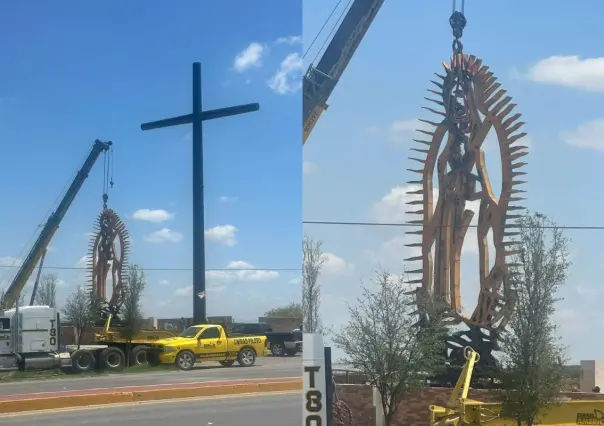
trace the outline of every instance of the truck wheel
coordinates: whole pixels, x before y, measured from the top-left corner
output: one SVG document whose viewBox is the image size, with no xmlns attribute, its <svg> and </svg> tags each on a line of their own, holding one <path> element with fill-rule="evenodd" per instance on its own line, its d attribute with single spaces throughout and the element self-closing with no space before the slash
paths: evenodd
<svg viewBox="0 0 604 426">
<path fill-rule="evenodd" d="M 219 361 L 220 364 L 225 367 L 231 367 L 234 363 L 236 361 L 232 360 L 227 360 L 229 361 Z"/>
<path fill-rule="evenodd" d="M 125 354 L 120 348 L 116 347 L 109 347 L 101 351 L 100 358 L 100 364 L 102 368 L 110 371 L 121 370 L 125 365 Z"/>
<path fill-rule="evenodd" d="M 284 350 L 282 343 L 278 342 L 276 342 L 271 345 L 271 351 L 272 355 L 277 356 L 283 356 Z"/>
<path fill-rule="evenodd" d="M 147 362 L 150 366 L 156 367 L 154 366 L 158 366 L 161 364 L 159 356 L 159 354 L 155 352 L 146 352 L 146 356 Z"/>
<path fill-rule="evenodd" d="M 239 351 L 237 360 L 240 366 L 243 367 L 250 367 L 254 365 L 256 360 L 256 355 L 254 351 L 252 349 L 248 348 L 243 348 L 243 349 Z"/>
<path fill-rule="evenodd" d="M 176 367 L 182 370 L 186 371 L 190 370 L 194 367 L 195 361 L 195 355 L 190 351 L 181 351 L 177 356 L 175 362 Z"/>
<path fill-rule="evenodd" d="M 71 357 L 72 363 L 72 367 L 73 371 L 80 373 L 92 371 L 95 367 L 96 361 L 94 354 L 90 351 L 86 350 L 78 350 L 73 353 Z"/>
<path fill-rule="evenodd" d="M 130 356 L 130 365 L 133 366 L 139 365 L 147 363 L 147 352 L 148 346 L 140 345 L 142 346 L 137 346 L 132 349 Z"/>
</svg>

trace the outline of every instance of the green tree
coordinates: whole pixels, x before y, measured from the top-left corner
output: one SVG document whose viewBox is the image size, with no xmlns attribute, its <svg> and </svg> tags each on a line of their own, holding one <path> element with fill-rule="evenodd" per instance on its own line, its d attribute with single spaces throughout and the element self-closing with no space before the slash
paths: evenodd
<svg viewBox="0 0 604 426">
<path fill-rule="evenodd" d="M 413 312 L 417 309 L 413 296 L 406 294 L 409 289 L 402 277 L 394 277 L 386 271 L 378 273 L 374 282 L 376 290 L 362 287 L 363 293 L 354 306 L 348 306 L 350 320 L 341 330 L 334 333 L 333 341 L 335 345 L 344 351 L 345 355 L 343 362 L 352 366 L 367 377 L 380 393 L 386 426 L 391 425 L 402 400 L 409 394 L 426 386 L 425 373 L 435 370 L 442 365 L 444 342 L 442 334 L 443 327 L 438 321 L 439 316 L 433 315 L 429 321 L 425 321 L 419 333 L 417 328 L 418 316 Z"/>
<path fill-rule="evenodd" d="M 137 265 L 130 265 L 128 269 L 128 277 L 125 284 L 124 299 L 121 312 L 123 322 L 123 326 L 120 330 L 122 336 L 127 340 L 126 349 L 126 355 L 127 365 L 130 365 L 130 357 L 133 337 L 141 330 L 144 319 L 140 303 L 142 295 L 147 283 L 146 277 L 144 271 Z"/>
<path fill-rule="evenodd" d="M 557 403 L 556 400 L 562 390 L 566 376 L 563 364 L 566 359 L 566 352 L 556 334 L 556 325 L 553 318 L 556 303 L 559 299 L 556 294 L 560 286 L 565 283 L 570 265 L 568 245 L 569 241 L 558 227 L 543 214 L 537 213 L 521 217 L 518 224 L 520 228 L 519 252 L 512 261 L 518 266 L 511 270 L 510 279 L 516 295 L 515 311 L 508 326 L 508 333 L 503 341 L 502 348 L 504 355 L 502 362 L 503 405 L 503 415 L 508 418 L 516 419 L 518 425 L 532 426 Z"/>
<path fill-rule="evenodd" d="M 293 318 L 302 318 L 302 305 L 299 303 L 291 303 L 288 305 L 271 309 L 265 313 L 265 317 Z"/>
</svg>

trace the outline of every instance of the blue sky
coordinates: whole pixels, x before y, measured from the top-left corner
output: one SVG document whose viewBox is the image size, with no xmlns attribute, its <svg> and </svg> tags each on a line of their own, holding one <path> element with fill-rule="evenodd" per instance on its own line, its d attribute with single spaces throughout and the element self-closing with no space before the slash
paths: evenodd
<svg viewBox="0 0 604 426">
<path fill-rule="evenodd" d="M 480 56 L 518 104 L 517 110 L 523 114 L 530 147 L 526 207 L 542 212 L 561 225 L 602 225 L 601 213 L 604 208 L 596 183 L 604 156 L 604 118 L 601 106 L 604 94 L 604 60 L 599 41 L 603 32 L 598 17 L 604 13 L 604 2 L 578 0 L 569 8 L 546 7 L 544 2 L 523 2 L 512 0 L 507 3 L 466 1 L 467 28 L 463 39 L 465 51 Z M 452 3 L 387 0 L 375 20 L 330 99 L 330 108 L 321 118 L 304 149 L 305 166 L 303 218 L 314 221 L 405 221 L 406 181 L 411 180 L 407 157 L 417 118 L 431 118 L 421 110 L 433 73 L 441 70 L 441 62 L 449 59 L 452 38 L 448 20 Z M 323 276 L 323 315 L 325 324 L 338 326 L 346 320 L 346 302 L 354 302 L 362 280 L 367 283 L 380 266 L 400 274 L 406 255 L 402 230 L 395 228 L 347 227 L 306 225 L 303 231 L 313 238 L 324 241 L 328 267 Z M 604 324 L 599 301 L 604 294 L 599 278 L 604 274 L 602 231 L 569 231 L 574 266 L 562 293 L 557 315 L 561 335 L 574 360 L 596 358 L 604 347 L 593 335 L 600 332 Z M 334 5 L 335 1 L 305 0 L 304 5 L 304 43 L 306 49 Z M 477 256 L 470 246 L 462 258 L 462 300 L 468 311 L 475 306 L 477 283 Z M 500 170 L 492 139 L 486 147 L 489 172 L 497 187 Z M 314 58 L 316 52 L 311 51 L 305 60 Z"/>
<path fill-rule="evenodd" d="M 191 268 L 191 126 L 142 132 L 138 126 L 143 122 L 191 112 L 191 62 L 202 61 L 204 107 L 208 109 L 259 101 L 260 112 L 205 123 L 205 163 L 207 268 L 254 267 L 268 270 L 243 272 L 215 271 L 208 273 L 208 314 L 232 315 L 241 320 L 252 320 L 268 309 L 300 299 L 299 271 L 301 255 L 301 192 L 302 164 L 300 146 L 301 7 L 294 2 L 267 0 L 260 5 L 241 0 L 217 2 L 180 1 L 178 6 L 161 2 L 143 9 L 137 2 L 112 2 L 92 3 L 67 0 L 60 7 L 43 1 L 5 5 L 0 22 L 0 38 L 11 41 L 0 46 L 0 137 L 3 149 L 0 171 L 5 208 L 0 211 L 1 234 L 0 257 L 4 266 L 25 255 L 26 243 L 82 162 L 96 138 L 115 141 L 115 184 L 108 203 L 125 221 L 132 239 L 131 259 L 145 268 Z M 86 255 L 90 230 L 102 206 L 102 161 L 98 162 L 67 215 L 51 245 L 45 265 L 66 268 L 81 267 L 81 258 Z M 147 314 L 160 317 L 191 315 L 191 271 L 148 271 L 148 286 L 143 303 Z M 48 270 L 64 281 L 59 291 L 59 300 L 84 281 L 83 270 Z M 1 267 L 4 283 L 16 271 Z M 293 271 L 274 271 L 285 267 Z"/>
</svg>

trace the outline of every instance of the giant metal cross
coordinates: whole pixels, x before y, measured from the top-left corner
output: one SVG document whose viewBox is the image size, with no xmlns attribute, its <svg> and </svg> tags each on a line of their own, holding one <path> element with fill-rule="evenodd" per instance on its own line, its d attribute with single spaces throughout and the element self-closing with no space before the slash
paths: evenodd
<svg viewBox="0 0 604 426">
<path fill-rule="evenodd" d="M 203 141 L 202 122 L 208 120 L 252 112 L 259 110 L 259 103 L 254 103 L 205 111 L 202 110 L 202 96 L 201 63 L 195 62 L 193 66 L 193 112 L 189 114 L 142 124 L 140 129 L 144 131 L 186 124 L 192 124 L 193 128 L 192 135 L 193 177 L 193 276 L 193 318 L 194 324 L 204 323 L 206 319 L 206 303 L 207 299 L 205 275 L 205 249 L 204 226 L 204 210 Z"/>
</svg>

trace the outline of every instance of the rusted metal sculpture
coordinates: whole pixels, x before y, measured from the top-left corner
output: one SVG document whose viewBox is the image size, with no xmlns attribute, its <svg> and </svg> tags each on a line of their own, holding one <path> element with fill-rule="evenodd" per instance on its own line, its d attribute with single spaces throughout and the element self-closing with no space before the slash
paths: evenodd
<svg viewBox="0 0 604 426">
<path fill-rule="evenodd" d="M 90 280 L 90 288 L 92 299 L 100 304 L 102 317 L 110 314 L 117 317 L 124 298 L 125 286 L 126 279 L 125 274 L 129 249 L 129 237 L 125 225 L 116 213 L 105 207 L 99 216 L 95 225 L 95 231 L 90 246 L 89 260 Z M 107 282 L 110 276 L 112 283 L 111 295 L 108 299 Z"/>
<path fill-rule="evenodd" d="M 519 131 L 524 123 L 519 121 L 521 114 L 513 112 L 516 106 L 493 74 L 476 56 L 464 54 L 460 40 L 466 19 L 461 12 L 454 12 L 450 20 L 454 35 L 453 54 L 449 63 L 444 63 L 444 75 L 438 75 L 439 81 L 432 81 L 436 88 L 428 90 L 438 98 L 425 98 L 438 107 L 425 109 L 439 116 L 438 121 L 420 120 L 432 128 L 417 130 L 428 138 L 414 141 L 421 145 L 411 150 L 424 154 L 423 158 L 410 158 L 422 164 L 421 168 L 409 171 L 419 174 L 421 178 L 408 183 L 419 186 L 411 194 L 422 198 L 407 203 L 421 208 L 407 213 L 422 217 L 410 222 L 423 228 L 409 233 L 420 236 L 421 240 L 407 246 L 421 248 L 421 255 L 405 260 L 421 262 L 421 268 L 409 271 L 411 284 L 420 284 L 415 291 L 421 321 L 426 321 L 430 313 L 423 301 L 427 299 L 441 301 L 440 312 L 446 316 L 450 325 L 465 323 L 469 330 L 454 333 L 447 341 L 451 359 L 463 363 L 463 347 L 470 345 L 480 354 L 483 373 L 497 366 L 491 352 L 497 349 L 497 340 L 509 319 L 514 303 L 514 290 L 509 286 L 510 257 L 519 251 L 513 248 L 518 243 L 511 238 L 519 234 L 509 230 L 517 225 L 510 220 L 520 217 L 513 212 L 525 208 L 511 204 L 522 199 L 518 194 L 525 192 L 517 187 L 523 182 L 517 178 L 525 174 L 521 169 L 526 163 L 518 161 L 529 152 L 519 141 L 527 134 Z M 461 253 L 467 231 L 475 212 L 466 207 L 470 201 L 479 201 L 477 233 L 479 260 L 479 272 L 480 291 L 476 308 L 471 316 L 463 316 L 461 303 L 460 272 Z M 496 133 L 502 162 L 501 193 L 498 199 L 493 192 L 487 171 L 483 144 L 490 130 Z M 487 238 L 490 231 L 492 235 L 494 261 L 491 266 Z M 433 199 L 433 177 L 436 172 L 438 183 L 438 199 Z"/>
</svg>

